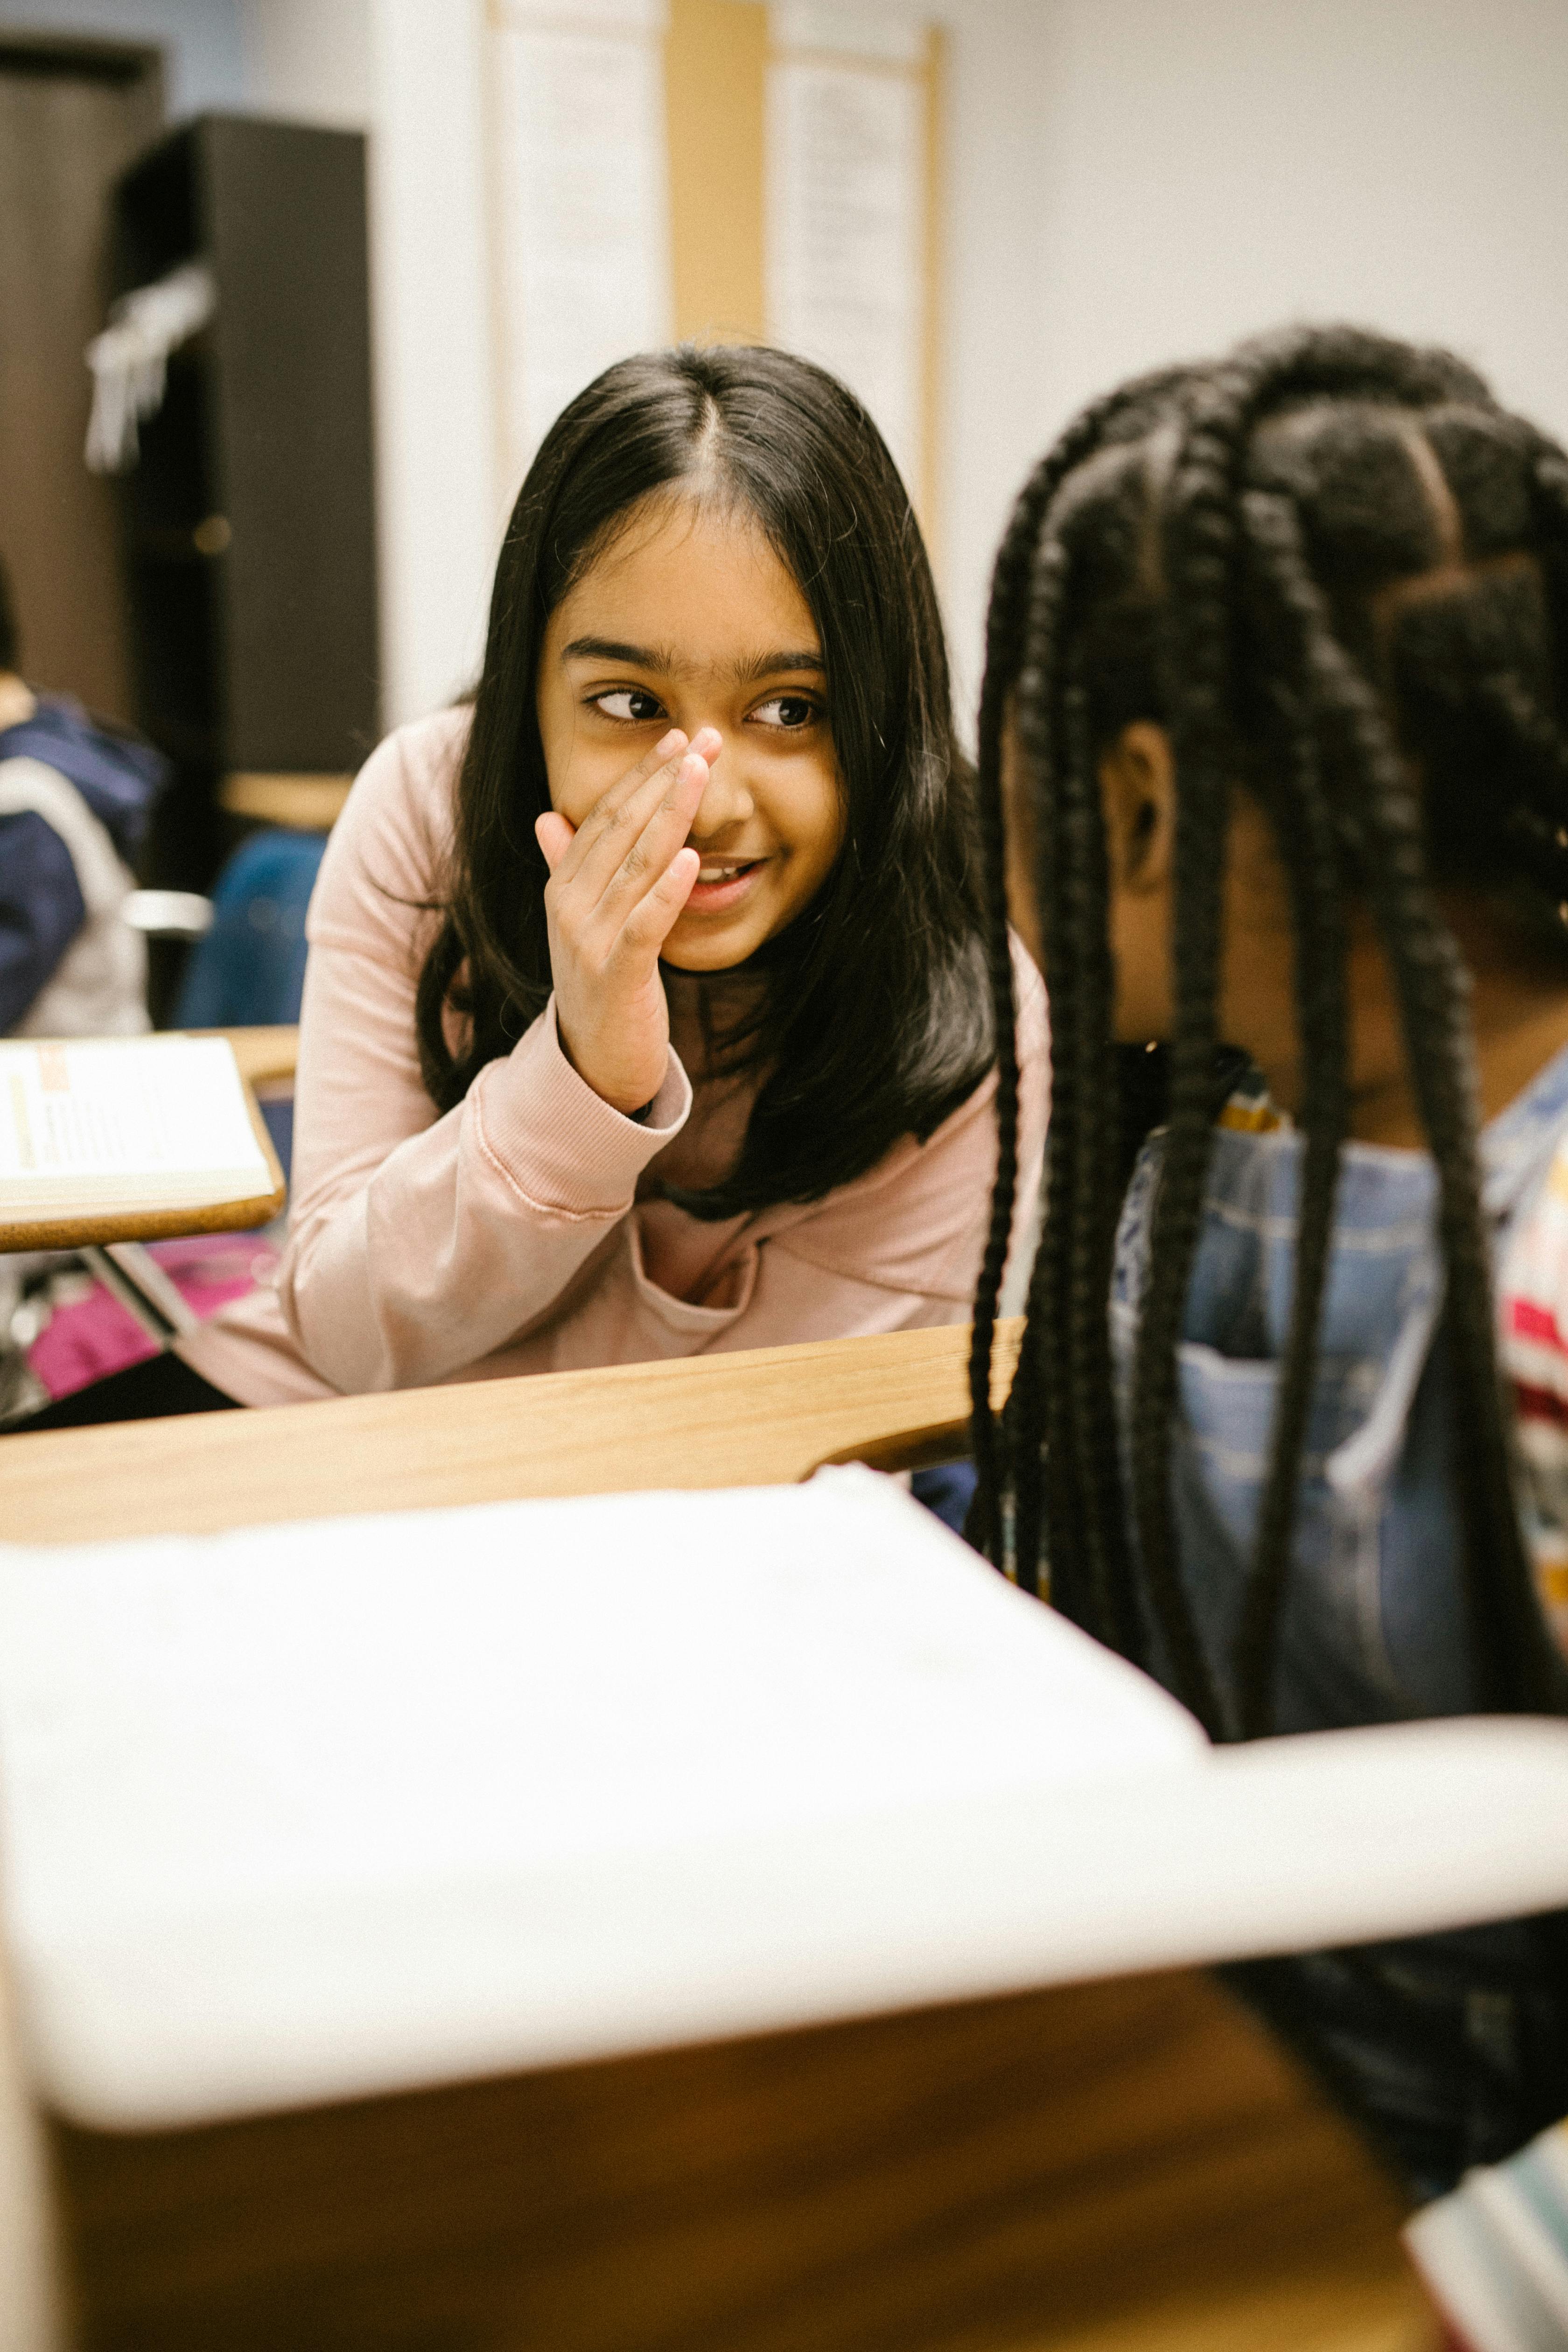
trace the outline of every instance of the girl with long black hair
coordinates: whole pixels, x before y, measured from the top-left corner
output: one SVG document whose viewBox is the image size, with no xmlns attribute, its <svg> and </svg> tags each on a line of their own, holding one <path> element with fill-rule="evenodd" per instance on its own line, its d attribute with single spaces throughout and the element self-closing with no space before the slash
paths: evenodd
<svg viewBox="0 0 1568 2352">
<path fill-rule="evenodd" d="M 943 636 L 921 533 L 885 444 L 855 397 L 820 369 L 773 350 L 718 348 L 649 354 L 615 365 L 573 402 L 546 436 L 517 499 L 496 576 L 483 670 L 473 704 L 398 730 L 366 763 L 331 838 L 312 906 L 298 1080 L 290 1236 L 279 1282 L 179 1343 L 180 1405 L 269 1402 L 961 1321 L 967 1315 L 996 1151 L 992 1007 L 968 768 L 954 742 Z M 1026 1095 L 1022 1158 L 1041 1150 L 1045 1021 L 1037 979 L 1025 973 Z"/>
<path fill-rule="evenodd" d="M 1015 1197 L 1004 1159 L 975 1323 L 976 1528 L 994 1559 L 1169 1684 L 1220 1738 L 1473 1710 L 1562 1711 L 1568 1562 L 1568 458 L 1455 358 L 1349 330 L 1300 330 L 1122 387 L 1073 424 L 1023 490 L 996 565 L 981 727 L 980 793 L 994 942 L 1012 910 L 1041 957 L 1052 1008 L 1053 1102 L 1044 1215 L 1017 1381 L 999 1421 L 988 1410 L 992 1333 Z M 1568 1952 L 1560 1921 L 1537 1921 L 1244 1971 L 1246 1988 L 1321 2067 L 1425 2195 L 1568 2110 Z M 1148 1045 L 1165 1067 L 1166 1109 L 1124 1191 L 1115 1056 Z M 1007 1035 L 1006 966 L 993 954 L 1001 1034 Z M 1004 1049 L 1000 1123 L 1006 1133 L 1015 1066 Z"/>
</svg>

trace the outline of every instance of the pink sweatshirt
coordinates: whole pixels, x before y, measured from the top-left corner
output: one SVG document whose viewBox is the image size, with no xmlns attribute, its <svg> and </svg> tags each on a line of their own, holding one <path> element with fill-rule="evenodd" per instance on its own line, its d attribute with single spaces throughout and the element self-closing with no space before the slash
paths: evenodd
<svg viewBox="0 0 1568 2352">
<path fill-rule="evenodd" d="M 995 1152 L 992 1076 L 922 1144 L 906 1137 L 870 1171 L 817 1202 L 707 1223 L 656 1195 L 661 1181 L 698 1187 L 721 1176 L 742 1136 L 750 1097 L 732 1083 L 693 1090 L 676 1052 L 645 1122 L 626 1118 L 591 1090 L 562 1053 L 552 1001 L 508 1055 L 487 1066 L 460 1105 L 439 1118 L 421 1082 L 415 1031 L 415 986 L 437 919 L 420 908 L 437 890 L 468 714 L 452 710 L 397 730 L 366 762 L 332 835 L 311 904 L 297 1087 L 290 1236 L 276 1289 L 253 1293 L 179 1345 L 194 1369 L 246 1404 L 264 1404 L 946 1324 L 967 1318 L 986 1226 Z M 1047 1064 L 1044 989 L 1028 958 L 1015 949 L 1024 1083 L 1020 1200 L 1034 1200 L 1043 1148 Z"/>
</svg>

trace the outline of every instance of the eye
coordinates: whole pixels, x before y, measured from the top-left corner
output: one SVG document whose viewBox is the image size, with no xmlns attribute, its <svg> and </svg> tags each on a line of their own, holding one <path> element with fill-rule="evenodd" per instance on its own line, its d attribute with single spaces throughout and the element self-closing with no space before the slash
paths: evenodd
<svg viewBox="0 0 1568 2352">
<path fill-rule="evenodd" d="M 773 697 L 752 711 L 751 719 L 766 726 L 792 731 L 810 727 L 820 718 L 819 707 L 812 698 L 800 694 L 784 694 Z"/>
<path fill-rule="evenodd" d="M 663 707 L 657 697 L 645 689 L 619 688 L 602 692 L 589 698 L 590 706 L 612 719 L 623 723 L 637 724 L 647 723 L 664 716 Z"/>
</svg>

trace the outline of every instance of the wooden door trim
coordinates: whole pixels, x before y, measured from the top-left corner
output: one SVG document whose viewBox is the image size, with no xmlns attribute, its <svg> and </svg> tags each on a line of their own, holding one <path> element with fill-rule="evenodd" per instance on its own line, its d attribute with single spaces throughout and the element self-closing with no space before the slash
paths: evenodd
<svg viewBox="0 0 1568 2352">
<path fill-rule="evenodd" d="M 164 51 L 156 44 L 131 43 L 49 32 L 32 33 L 6 31 L 0 37 L 0 72 L 26 74 L 40 78 L 52 75 L 124 85 L 153 76 L 162 101 Z"/>
</svg>

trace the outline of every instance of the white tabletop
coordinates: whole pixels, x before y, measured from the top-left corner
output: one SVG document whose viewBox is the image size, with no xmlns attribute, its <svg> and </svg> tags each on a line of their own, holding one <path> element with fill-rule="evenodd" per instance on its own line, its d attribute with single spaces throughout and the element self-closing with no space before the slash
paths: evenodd
<svg viewBox="0 0 1568 2352">
<path fill-rule="evenodd" d="M 47 2102 L 86 2123 L 125 2129 L 194 2121 L 1100 1976 L 1421 1931 L 1568 1903 L 1568 1726 L 1479 1720 L 1327 1735 L 1215 1753 L 1163 1691 L 1002 1582 L 889 1483 L 850 1470 L 795 1488 L 515 1504 L 123 1546 L 0 1551 L 0 1701 L 9 1939 L 27 2069 Z"/>
</svg>

